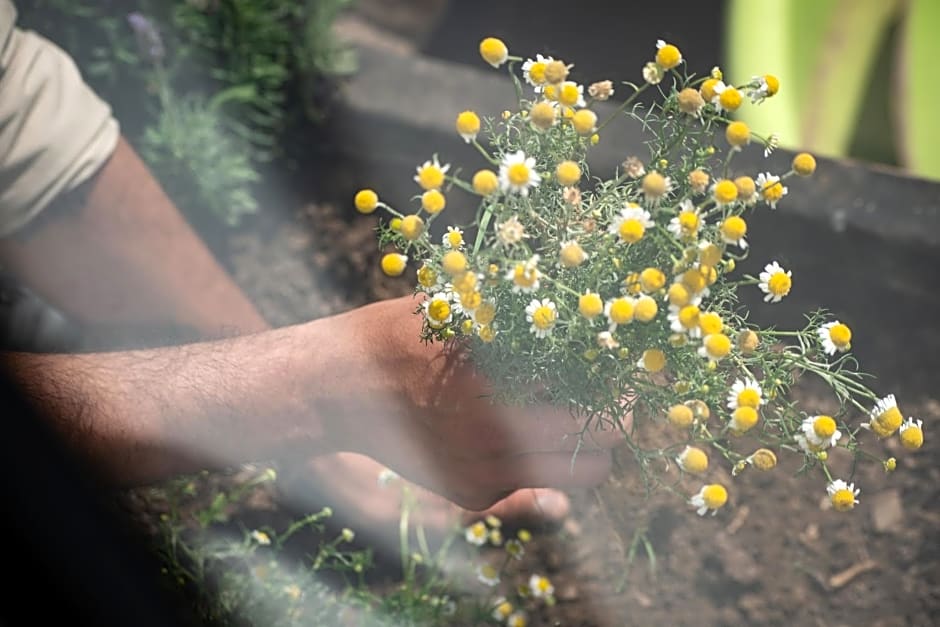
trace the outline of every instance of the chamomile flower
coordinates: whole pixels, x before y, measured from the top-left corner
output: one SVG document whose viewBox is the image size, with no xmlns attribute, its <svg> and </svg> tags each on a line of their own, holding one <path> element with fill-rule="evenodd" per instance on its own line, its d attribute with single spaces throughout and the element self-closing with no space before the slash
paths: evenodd
<svg viewBox="0 0 940 627">
<path fill-rule="evenodd" d="M 717 81 L 712 88 L 714 96 L 711 101 L 714 106 L 720 111 L 726 111 L 733 112 L 739 108 L 743 100 L 739 91 L 734 87 L 726 84 L 722 81 Z"/>
<path fill-rule="evenodd" d="M 768 74 L 761 76 L 754 76 L 748 86 L 747 95 L 755 105 L 768 97 L 775 95 L 779 89 L 779 79 L 773 75 Z"/>
<path fill-rule="evenodd" d="M 538 53 L 535 60 L 528 59 L 522 64 L 522 69 L 524 80 L 533 87 L 536 93 L 541 93 L 546 83 L 545 71 L 548 64 L 555 60 L 551 57 L 546 57 Z"/>
<path fill-rule="evenodd" d="M 520 540 L 513 538 L 507 541 L 504 548 L 508 556 L 516 560 L 521 560 L 525 554 L 525 549 L 523 544 Z"/>
<path fill-rule="evenodd" d="M 479 51 L 481 56 L 484 60 L 495 68 L 497 68 L 508 60 L 509 54 L 506 44 L 500 39 L 493 37 L 489 37 L 482 39 L 479 45 Z"/>
<path fill-rule="evenodd" d="M 560 84 L 557 93 L 557 99 L 560 104 L 568 107 L 577 108 L 582 108 L 586 106 L 586 102 L 583 96 L 583 85 L 577 83 L 572 81 L 565 81 Z"/>
<path fill-rule="evenodd" d="M 801 426 L 802 435 L 809 447 L 815 452 L 836 446 L 837 442 L 841 439 L 842 433 L 838 430 L 836 421 L 831 416 L 825 415 L 817 415 L 815 416 L 809 416 L 802 421 Z M 801 443 L 801 448 L 807 449 Z"/>
<path fill-rule="evenodd" d="M 645 349 L 642 354 L 636 365 L 639 368 L 651 373 L 656 373 L 662 371 L 666 364 L 666 357 L 662 350 L 656 349 Z"/>
<path fill-rule="evenodd" d="M 536 598 L 547 598 L 552 596 L 554 592 L 554 587 L 550 580 L 546 577 L 538 574 L 534 574 L 530 576 L 528 587 L 532 596 Z"/>
<path fill-rule="evenodd" d="M 488 326 L 494 321 L 496 313 L 496 302 L 492 299 L 485 299 L 474 309 L 470 312 L 470 316 L 475 325 L 481 326 Z"/>
<path fill-rule="evenodd" d="M 667 228 L 677 239 L 684 240 L 690 240 L 695 238 L 701 225 L 701 217 L 699 209 L 694 205 L 690 199 L 684 199 L 679 206 L 679 211 L 678 215 L 672 218 Z"/>
<path fill-rule="evenodd" d="M 585 293 L 579 296 L 578 309 L 580 314 L 589 320 L 592 320 L 604 312 L 604 304 L 599 294 L 587 290 Z"/>
<path fill-rule="evenodd" d="M 454 304 L 451 299 L 451 295 L 446 292 L 438 292 L 422 304 L 422 307 L 429 326 L 434 329 L 440 329 L 447 325 L 453 320 Z"/>
<path fill-rule="evenodd" d="M 558 314 L 556 306 L 549 298 L 543 298 L 541 301 L 533 299 L 525 309 L 526 315 L 526 320 L 531 323 L 530 332 L 535 334 L 536 338 L 541 339 L 550 336 L 554 327 L 557 322 Z"/>
<path fill-rule="evenodd" d="M 922 447 L 924 441 L 923 426 L 923 421 L 919 419 L 915 421 L 911 416 L 899 427 L 899 436 L 902 446 L 909 450 L 916 450 Z"/>
<path fill-rule="evenodd" d="M 681 307 L 675 306 L 670 306 L 667 318 L 670 324 L 670 329 L 675 333 L 687 333 L 691 337 L 696 338 L 701 336 L 699 325 L 700 308 L 692 303 Z"/>
<path fill-rule="evenodd" d="M 541 181 L 541 176 L 535 171 L 535 157 L 526 157 L 522 150 L 504 156 L 499 169 L 499 180 L 502 191 L 516 193 L 524 197 L 528 197 L 529 189 L 538 186 Z"/>
<path fill-rule="evenodd" d="M 520 610 L 512 613 L 506 620 L 506 627 L 527 627 L 528 623 L 527 616 L 525 612 Z"/>
<path fill-rule="evenodd" d="M 788 193 L 788 188 L 783 185 L 779 176 L 773 175 L 768 172 L 759 174 L 756 180 L 756 185 L 760 196 L 772 209 L 776 209 L 776 205 L 779 200 Z"/>
<path fill-rule="evenodd" d="M 495 228 L 497 233 L 497 237 L 501 244 L 508 246 L 515 244 L 527 237 L 524 226 L 519 220 L 517 216 L 513 215 L 505 221 L 496 223 Z"/>
<path fill-rule="evenodd" d="M 539 279 L 541 275 L 537 267 L 539 259 L 539 255 L 533 255 L 527 262 L 518 262 L 506 273 L 505 278 L 512 281 L 513 285 L 512 289 L 513 293 L 531 293 L 535 291 L 539 288 L 540 283 Z"/>
<path fill-rule="evenodd" d="M 605 305 L 604 312 L 609 322 L 609 331 L 614 332 L 619 325 L 628 324 L 633 321 L 635 310 L 635 299 L 628 297 L 619 297 L 607 301 Z"/>
<path fill-rule="evenodd" d="M 588 91 L 591 98 L 600 101 L 605 101 L 615 94 L 613 83 L 609 80 L 594 82 L 589 86 Z"/>
<path fill-rule="evenodd" d="M 501 596 L 496 599 L 493 603 L 493 608 L 491 615 L 493 619 L 501 623 L 506 620 L 513 613 L 514 607 L 506 598 Z"/>
<path fill-rule="evenodd" d="M 641 183 L 641 187 L 646 201 L 650 204 L 656 205 L 672 191 L 673 185 L 670 177 L 662 175 L 657 171 L 651 171 L 644 176 Z"/>
<path fill-rule="evenodd" d="M 426 261 L 417 271 L 417 279 L 422 291 L 429 294 L 433 294 L 441 289 L 442 285 L 439 279 L 438 274 L 433 267 L 429 265 L 430 261 Z"/>
<path fill-rule="evenodd" d="M 475 139 L 480 130 L 481 124 L 479 116 L 473 111 L 468 110 L 460 113 L 456 119 L 455 126 L 457 132 L 468 144 Z"/>
<path fill-rule="evenodd" d="M 719 229 L 722 239 L 725 243 L 734 245 L 742 249 L 746 249 L 748 245 L 745 236 L 747 232 L 747 225 L 745 220 L 739 216 L 733 215 L 724 219 L 719 225 Z"/>
<path fill-rule="evenodd" d="M 617 236 L 621 242 L 629 244 L 635 243 L 640 240 L 644 236 L 646 229 L 653 227 L 655 223 L 652 219 L 650 213 L 635 203 L 627 203 L 626 205 L 613 220 L 608 228 L 609 233 Z"/>
<path fill-rule="evenodd" d="M 756 184 L 753 178 L 749 176 L 743 175 L 734 179 L 734 183 L 738 191 L 738 201 L 742 203 L 746 206 L 750 206 L 756 203 L 758 198 Z"/>
<path fill-rule="evenodd" d="M 884 438 L 888 437 L 900 428 L 903 421 L 903 417 L 897 405 L 895 396 L 891 394 L 877 401 L 870 413 L 870 418 L 868 423 L 863 423 L 859 426 L 869 429 L 876 433 L 879 437 Z"/>
<path fill-rule="evenodd" d="M 759 383 L 753 378 L 747 378 L 743 379 L 738 379 L 733 383 L 730 391 L 727 397 L 727 405 L 730 410 L 734 410 L 740 407 L 750 407 L 756 409 L 760 407 L 764 402 L 762 389 Z"/>
<path fill-rule="evenodd" d="M 849 327 L 837 320 L 821 325 L 818 330 L 818 334 L 821 340 L 824 352 L 829 355 L 833 355 L 837 352 L 847 352 L 851 347 L 851 343 L 852 333 Z"/>
<path fill-rule="evenodd" d="M 776 303 L 781 301 L 790 291 L 792 286 L 792 273 L 783 269 L 775 260 L 765 266 L 764 271 L 759 274 L 759 287 L 765 294 L 764 301 Z"/>
<path fill-rule="evenodd" d="M 718 510 L 726 504 L 728 497 L 727 490 L 720 484 L 710 484 L 702 487 L 699 492 L 692 496 L 689 500 L 689 504 L 695 507 L 698 515 L 703 516 L 710 510 L 714 516 Z"/>
<path fill-rule="evenodd" d="M 497 568 L 489 564 L 484 564 L 477 567 L 477 578 L 479 582 L 490 587 L 494 587 L 500 583 L 500 577 Z"/>
<path fill-rule="evenodd" d="M 561 243 L 560 258 L 561 265 L 567 268 L 574 268 L 579 266 L 587 260 L 589 256 L 582 247 L 576 240 L 570 240 L 565 242 Z"/>
<path fill-rule="evenodd" d="M 450 165 L 446 164 L 442 166 L 435 155 L 432 160 L 428 160 L 423 164 L 416 167 L 416 174 L 413 179 L 425 190 L 436 190 L 443 186 L 445 179 L 445 175 L 449 171 Z"/>
<path fill-rule="evenodd" d="M 698 350 L 699 355 L 712 361 L 718 361 L 726 357 L 730 354 L 732 345 L 730 338 L 722 333 L 715 333 L 703 336 L 702 344 Z"/>
<path fill-rule="evenodd" d="M 669 44 L 660 39 L 656 43 L 657 50 L 656 57 L 656 63 L 665 70 L 672 69 L 681 63 L 683 59 L 680 51 L 675 45 Z"/>
<path fill-rule="evenodd" d="M 857 497 L 861 490 L 855 488 L 854 483 L 847 483 L 843 480 L 837 479 L 828 484 L 827 489 L 827 493 L 834 509 L 838 511 L 847 511 L 853 509 L 859 502 Z"/>
<path fill-rule="evenodd" d="M 462 248 L 464 244 L 463 236 L 463 232 L 460 228 L 452 226 L 447 226 L 447 232 L 442 235 L 442 245 L 448 249 L 457 250 Z"/>
<path fill-rule="evenodd" d="M 759 414 L 756 408 L 746 406 L 742 406 L 737 408 L 732 412 L 729 428 L 733 435 L 742 435 L 754 427 L 757 423 L 759 419 Z"/>
<path fill-rule="evenodd" d="M 676 457 L 676 461 L 682 470 L 688 473 L 699 475 L 705 473 L 708 467 L 708 455 L 700 448 L 687 445 L 683 451 Z"/>
<path fill-rule="evenodd" d="M 271 544 L 271 538 L 266 532 L 258 530 L 253 530 L 250 534 L 251 539 L 259 545 L 263 546 L 267 546 Z"/>
</svg>

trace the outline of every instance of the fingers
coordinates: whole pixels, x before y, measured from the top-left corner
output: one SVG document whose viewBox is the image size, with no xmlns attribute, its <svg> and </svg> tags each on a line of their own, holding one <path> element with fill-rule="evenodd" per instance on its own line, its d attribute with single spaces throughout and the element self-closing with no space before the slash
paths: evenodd
<svg viewBox="0 0 940 627">
<path fill-rule="evenodd" d="M 570 499 L 562 491 L 546 488 L 517 490 L 487 509 L 480 512 L 466 511 L 462 512 L 461 521 L 465 526 L 490 515 L 496 516 L 505 524 L 512 527 L 533 527 L 559 523 L 569 515 L 571 506 Z"/>
</svg>

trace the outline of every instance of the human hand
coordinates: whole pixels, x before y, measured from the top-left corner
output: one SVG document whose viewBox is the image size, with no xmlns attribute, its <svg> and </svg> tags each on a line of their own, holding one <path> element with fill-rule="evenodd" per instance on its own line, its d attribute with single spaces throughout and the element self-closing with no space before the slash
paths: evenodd
<svg viewBox="0 0 940 627">
<path fill-rule="evenodd" d="M 341 317 L 340 337 L 355 338 L 347 352 L 360 365 L 359 372 L 346 371 L 358 381 L 330 380 L 346 390 L 334 389 L 328 407 L 320 406 L 331 448 L 362 453 L 382 462 L 403 476 L 438 493 L 467 509 L 483 510 L 519 488 L 542 487 L 568 488 L 594 486 L 604 481 L 610 470 L 609 450 L 624 441 L 619 429 L 586 432 L 580 447 L 578 434 L 584 427 L 567 410 L 540 405 L 512 406 L 496 404 L 488 397 L 489 387 L 457 343 L 425 344 L 419 340 L 421 318 L 413 314 L 419 302 L 411 296 L 370 304 Z"/>
</svg>

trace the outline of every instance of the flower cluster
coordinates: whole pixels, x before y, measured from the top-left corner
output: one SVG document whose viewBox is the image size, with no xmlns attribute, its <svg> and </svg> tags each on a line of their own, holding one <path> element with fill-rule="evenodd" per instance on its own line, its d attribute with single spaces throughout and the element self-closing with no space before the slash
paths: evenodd
<svg viewBox="0 0 940 627">
<path fill-rule="evenodd" d="M 479 151 L 482 165 L 467 178 L 436 154 L 415 168 L 417 210 L 400 212 L 367 188 L 354 197 L 359 212 L 387 211 L 392 219 L 380 225 L 383 271 L 397 277 L 414 263 L 425 341 L 463 341 L 480 369 L 498 386 L 496 397 L 508 401 L 545 401 L 572 408 L 587 429 L 610 428 L 625 410 L 634 412 L 634 430 L 624 435 L 644 471 L 653 473 L 652 458 L 675 460 L 689 506 L 700 514 L 715 513 L 729 501 L 729 486 L 709 481 L 710 457 L 719 457 L 736 476 L 751 467 L 764 471 L 775 468 L 778 454 L 802 455 L 803 469 L 819 468 L 835 510 L 849 510 L 858 502 L 855 484 L 833 478 L 829 449 L 846 448 L 857 459 L 879 459 L 890 471 L 897 462 L 861 451 L 862 427 L 881 440 L 897 434 L 905 448 L 916 449 L 923 443 L 923 422 L 903 418 L 893 395 L 881 397 L 865 386 L 851 355 L 852 329 L 823 310 L 809 314 L 806 328 L 791 331 L 756 328 L 738 302 L 744 290 L 757 290 L 770 307 L 787 297 L 795 285 L 792 272 L 775 259 L 764 260 L 757 276 L 736 272 L 739 263 L 755 253 L 748 243 L 748 217 L 755 211 L 772 211 L 786 198 L 792 179 L 813 175 L 817 165 L 810 153 L 796 154 L 788 171 L 739 171 L 733 157 L 754 147 L 768 155 L 777 146 L 777 135 L 762 136 L 732 116 L 739 107 L 756 105 L 778 93 L 780 81 L 770 73 L 732 84 L 716 66 L 707 77 L 689 76 L 679 48 L 659 40 L 638 85 L 602 80 L 586 86 L 572 79 L 572 64 L 540 54 L 528 59 L 512 56 L 502 41 L 489 37 L 480 43 L 480 55 L 495 68 L 506 67 L 518 90 L 518 107 L 489 119 L 469 110 L 456 113 L 455 132 Z M 647 157 L 630 156 L 614 171 L 591 176 L 588 159 L 608 123 L 636 119 L 652 134 Z M 839 409 L 831 415 L 787 401 L 789 389 L 805 374 L 820 376 L 831 389 Z M 475 219 L 432 235 L 433 225 L 445 215 L 448 195 L 469 195 L 478 202 Z M 638 96 L 655 84 L 663 97 L 649 106 L 635 105 Z M 630 92 L 617 108 L 604 103 L 622 90 Z M 646 424 L 657 435 L 654 447 L 643 442 Z M 485 541 L 484 528 L 467 539 Z M 675 479 L 652 478 L 674 488 Z"/>
</svg>

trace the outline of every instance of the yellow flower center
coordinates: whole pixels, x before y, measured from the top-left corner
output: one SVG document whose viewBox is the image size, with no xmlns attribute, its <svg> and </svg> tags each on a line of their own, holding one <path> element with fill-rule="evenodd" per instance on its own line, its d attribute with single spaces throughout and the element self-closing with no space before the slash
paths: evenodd
<svg viewBox="0 0 940 627">
<path fill-rule="evenodd" d="M 581 94 L 576 83 L 566 82 L 561 87 L 558 93 L 558 101 L 563 104 L 569 106 L 574 106 L 577 104 Z"/>
<path fill-rule="evenodd" d="M 477 275 L 473 271 L 463 272 L 461 271 L 466 268 L 466 258 L 464 257 L 462 261 L 456 257 L 452 257 L 456 266 L 462 262 L 463 268 L 454 272 L 450 272 L 447 268 L 448 255 L 445 255 L 442 261 L 446 271 L 451 274 L 456 275 L 453 280 L 453 286 L 456 292 L 469 292 L 475 289 L 478 281 Z"/>
<path fill-rule="evenodd" d="M 481 195 L 486 196 L 495 192 L 498 188 L 498 178 L 496 174 L 489 170 L 480 170 L 473 175 L 472 185 L 475 192 Z"/>
<path fill-rule="evenodd" d="M 641 289 L 646 292 L 654 292 L 660 289 L 664 286 L 666 279 L 665 274 L 659 269 L 650 267 L 645 269 L 639 275 Z"/>
<path fill-rule="evenodd" d="M 698 306 L 694 305 L 687 305 L 679 310 L 677 317 L 681 325 L 686 329 L 691 329 L 699 324 L 700 310 Z"/>
<path fill-rule="evenodd" d="M 641 322 L 649 322 L 654 319 L 658 312 L 658 306 L 655 300 L 648 296 L 641 296 L 637 301 L 635 308 L 635 318 Z"/>
<path fill-rule="evenodd" d="M 446 198 L 438 189 L 432 189 L 423 193 L 422 196 L 422 206 L 429 214 L 434 215 L 438 213 L 444 209 L 446 205 Z"/>
<path fill-rule="evenodd" d="M 774 202 L 778 201 L 782 198 L 784 191 L 784 187 L 780 181 L 773 182 L 772 180 L 762 185 L 761 194 L 764 199 L 769 202 Z"/>
<path fill-rule="evenodd" d="M 645 195 L 651 198 L 657 198 L 666 193 L 667 187 L 666 179 L 659 173 L 654 171 L 645 175 L 642 182 L 642 188 Z"/>
<path fill-rule="evenodd" d="M 629 322 L 633 319 L 634 313 L 634 306 L 632 302 L 625 298 L 619 298 L 612 301 L 609 311 L 609 316 L 611 321 L 616 324 L 624 324 Z"/>
<path fill-rule="evenodd" d="M 478 335 L 484 343 L 488 343 L 492 342 L 495 338 L 495 330 L 489 325 L 482 325 L 478 331 Z"/>
<path fill-rule="evenodd" d="M 775 453 L 769 449 L 761 448 L 754 452 L 751 456 L 751 460 L 754 466 L 761 470 L 765 471 L 770 470 L 776 466 L 777 460 Z"/>
<path fill-rule="evenodd" d="M 556 166 L 556 178 L 561 185 L 568 186 L 575 184 L 581 179 L 581 170 L 577 163 L 573 161 L 563 161 Z"/>
<path fill-rule="evenodd" d="M 704 81 L 701 86 L 700 91 L 703 98 L 706 102 L 711 102 L 715 95 L 714 87 L 719 83 L 719 79 L 713 78 L 709 78 Z"/>
<path fill-rule="evenodd" d="M 670 305 L 682 307 L 689 303 L 691 297 L 688 289 L 680 283 L 675 283 L 670 286 L 667 293 Z"/>
<path fill-rule="evenodd" d="M 828 439 L 835 433 L 837 426 L 835 421 L 831 416 L 821 415 L 816 418 L 813 423 L 813 430 L 817 437 L 824 439 Z"/>
<path fill-rule="evenodd" d="M 736 399 L 739 407 L 745 407 L 758 408 L 761 402 L 761 395 L 756 389 L 750 388 L 746 388 L 739 392 Z"/>
<path fill-rule="evenodd" d="M 792 168 L 799 176 L 809 176 L 813 174 L 816 168 L 816 160 L 810 153 L 798 153 L 793 159 L 792 164 Z"/>
<path fill-rule="evenodd" d="M 682 58 L 681 53 L 677 47 L 671 44 L 667 44 L 658 49 L 656 56 L 656 63 L 664 69 L 670 69 L 675 67 L 681 62 Z"/>
<path fill-rule="evenodd" d="M 595 293 L 588 293 L 580 296 L 578 305 L 580 314 L 588 319 L 592 319 L 601 314 L 603 310 L 603 303 L 599 295 Z"/>
<path fill-rule="evenodd" d="M 746 406 L 736 408 L 732 415 L 732 428 L 735 433 L 740 434 L 745 433 L 756 425 L 758 421 L 758 412 L 754 407 Z"/>
<path fill-rule="evenodd" d="M 904 429 L 899 436 L 902 446 L 909 450 L 914 450 L 919 449 L 923 445 L 924 439 L 922 428 L 913 424 Z"/>
<path fill-rule="evenodd" d="M 716 244 L 709 243 L 699 249 L 699 262 L 709 267 L 714 267 L 721 261 L 722 251 Z"/>
<path fill-rule="evenodd" d="M 437 273 L 430 267 L 423 265 L 417 272 L 417 277 L 419 284 L 426 288 L 433 286 L 437 280 Z"/>
<path fill-rule="evenodd" d="M 705 487 L 702 492 L 702 497 L 706 507 L 713 510 L 718 509 L 724 505 L 727 501 L 728 495 L 726 490 L 721 484 L 712 484 Z"/>
<path fill-rule="evenodd" d="M 720 359 L 726 356 L 730 353 L 732 344 L 730 339 L 724 334 L 718 333 L 706 336 L 704 340 L 704 346 L 709 357 L 716 359 Z"/>
<path fill-rule="evenodd" d="M 529 182 L 530 174 L 530 168 L 524 163 L 517 163 L 510 165 L 507 172 L 510 183 L 515 186 L 524 186 Z"/>
<path fill-rule="evenodd" d="M 381 266 L 383 271 L 386 275 L 394 277 L 399 276 L 404 272 L 406 266 L 407 256 L 396 253 L 390 253 L 383 256 L 381 260 Z"/>
<path fill-rule="evenodd" d="M 593 133 L 596 126 L 597 118 L 596 114 L 592 111 L 587 109 L 580 109 L 571 117 L 572 126 L 579 135 L 584 136 Z"/>
<path fill-rule="evenodd" d="M 676 404 L 669 408 L 667 415 L 667 418 L 672 425 L 681 428 L 685 428 L 692 424 L 693 417 L 693 413 L 691 408 L 683 404 Z"/>
<path fill-rule="evenodd" d="M 723 236 L 728 240 L 736 242 L 745 236 L 747 229 L 747 225 L 744 219 L 738 216 L 730 216 L 721 223 L 720 229 Z"/>
<path fill-rule="evenodd" d="M 750 130 L 746 123 L 739 121 L 733 121 L 726 128 L 726 139 L 731 146 L 742 147 L 749 143 L 750 139 Z"/>
<path fill-rule="evenodd" d="M 700 420 L 707 420 L 710 416 L 710 410 L 706 403 L 700 400 L 695 399 L 686 402 L 686 404 L 693 412 L 694 416 Z"/>
<path fill-rule="evenodd" d="M 586 258 L 583 248 L 576 242 L 569 242 L 562 247 L 560 255 L 562 265 L 568 268 L 573 268 L 582 264 Z"/>
<path fill-rule="evenodd" d="M 444 173 L 441 168 L 434 165 L 427 165 L 429 166 L 422 167 L 418 173 L 419 183 L 422 188 L 426 190 L 430 190 L 440 188 L 444 182 Z"/>
<path fill-rule="evenodd" d="M 419 216 L 413 214 L 402 217 L 401 222 L 400 231 L 404 238 L 409 241 L 415 241 L 420 237 L 424 229 L 424 222 Z"/>
<path fill-rule="evenodd" d="M 529 69 L 529 77 L 532 82 L 537 85 L 545 84 L 546 80 L 546 62 L 534 62 Z"/>
<path fill-rule="evenodd" d="M 480 42 L 479 49 L 482 58 L 488 63 L 497 67 L 506 61 L 508 56 L 508 49 L 503 41 L 494 37 L 487 37 Z"/>
<path fill-rule="evenodd" d="M 723 327 L 723 322 L 719 314 L 712 312 L 706 312 L 699 315 L 698 323 L 701 330 L 704 335 L 708 335 L 720 333 Z"/>
<path fill-rule="evenodd" d="M 377 208 L 379 198 L 375 191 L 368 189 L 362 189 L 354 196 L 354 203 L 357 210 L 361 213 L 366 214 L 370 214 Z"/>
<path fill-rule="evenodd" d="M 740 92 L 735 87 L 728 87 L 719 95 L 719 102 L 722 108 L 728 111 L 733 111 L 740 107 L 743 98 Z"/>
<path fill-rule="evenodd" d="M 543 77 L 546 82 L 553 84 L 559 84 L 567 78 L 569 71 L 567 65 L 562 61 L 558 60 L 554 60 L 543 65 Z"/>
<path fill-rule="evenodd" d="M 853 509 L 855 504 L 855 496 L 851 490 L 844 488 L 834 492 L 831 497 L 831 502 L 834 508 L 838 511 L 847 511 Z"/>
<path fill-rule="evenodd" d="M 623 221 L 619 226 L 618 233 L 621 239 L 626 242 L 631 244 L 640 240 L 643 236 L 645 232 L 645 228 L 641 222 L 635 218 L 630 218 Z"/>
<path fill-rule="evenodd" d="M 447 274 L 454 276 L 464 272 L 467 267 L 467 260 L 464 254 L 458 251 L 450 251 L 445 254 L 442 259 L 442 267 Z M 472 285 L 468 287 L 472 290 Z"/>
<path fill-rule="evenodd" d="M 742 352 L 749 355 L 755 351 L 759 344 L 759 337 L 757 333 L 751 330 L 743 330 L 738 337 L 738 345 Z"/>
<path fill-rule="evenodd" d="M 648 372 L 655 373 L 660 371 L 665 367 L 666 361 L 666 356 L 660 349 L 646 349 L 642 355 L 643 366 Z"/>
<path fill-rule="evenodd" d="M 462 234 L 458 231 L 448 231 L 446 235 L 447 241 L 452 248 L 456 248 L 460 247 L 463 243 L 463 239 Z"/>
<path fill-rule="evenodd" d="M 707 188 L 710 178 L 708 174 L 702 170 L 696 169 L 691 172 L 688 176 L 689 183 L 696 193 L 701 193 Z"/>
<path fill-rule="evenodd" d="M 694 235 L 698 230 L 700 221 L 699 217 L 695 212 L 689 211 L 681 211 L 678 217 L 678 221 L 683 235 L 688 236 Z"/>
<path fill-rule="evenodd" d="M 681 90 L 677 96 L 677 101 L 680 111 L 689 114 L 697 114 L 704 105 L 705 102 L 700 93 L 693 88 L 688 87 Z"/>
<path fill-rule="evenodd" d="M 774 75 L 770 74 L 766 74 L 763 78 L 766 83 L 767 87 L 767 96 L 772 96 L 779 92 L 780 83 L 779 79 Z"/>
<path fill-rule="evenodd" d="M 549 84 L 544 87 L 543 94 L 546 99 L 552 101 L 557 101 L 558 97 L 558 86 Z"/>
<path fill-rule="evenodd" d="M 750 199 L 756 193 L 756 185 L 753 179 L 748 176 L 741 176 L 734 179 L 734 183 L 738 191 L 738 197 L 745 200 Z"/>
<path fill-rule="evenodd" d="M 527 288 L 531 288 L 535 283 L 538 277 L 537 271 L 534 269 L 529 269 L 523 264 L 516 264 L 513 274 L 513 280 L 516 286 Z"/>
<path fill-rule="evenodd" d="M 489 325 L 495 318 L 496 309 L 494 304 L 490 302 L 483 302 L 475 309 L 474 316 L 476 322 L 481 325 Z"/>
<path fill-rule="evenodd" d="M 725 179 L 716 183 L 713 192 L 715 200 L 720 204 L 728 204 L 733 202 L 737 199 L 738 193 L 737 187 L 732 180 Z"/>
<path fill-rule="evenodd" d="M 551 328 L 554 324 L 556 319 L 556 313 L 554 309 L 545 305 L 541 305 L 532 313 L 532 320 L 533 324 L 537 329 L 544 330 Z"/>
<path fill-rule="evenodd" d="M 769 279 L 767 283 L 768 290 L 775 296 L 784 296 L 788 294 L 792 285 L 792 281 L 790 276 L 784 272 L 775 272 Z"/>
<path fill-rule="evenodd" d="M 447 319 L 451 313 L 451 307 L 447 300 L 440 299 L 434 299 L 429 303 L 428 310 L 428 316 L 434 321 L 440 323 Z"/>
<path fill-rule="evenodd" d="M 464 111 L 458 115 L 455 126 L 459 135 L 474 135 L 479 132 L 481 124 L 480 119 L 477 114 L 471 111 Z"/>
<path fill-rule="evenodd" d="M 889 435 L 893 433 L 899 428 L 903 421 L 903 417 L 899 409 L 895 406 L 889 408 L 877 417 L 876 422 L 879 427 Z"/>
<path fill-rule="evenodd" d="M 706 453 L 698 447 L 688 446 L 680 456 L 680 462 L 684 471 L 694 474 L 700 474 L 705 472 L 708 467 L 708 458 Z"/>
<path fill-rule="evenodd" d="M 682 274 L 681 279 L 682 284 L 692 293 L 695 294 L 702 292 L 706 286 L 706 277 L 696 269 L 689 269 Z"/>
<path fill-rule="evenodd" d="M 546 101 L 541 101 L 532 106 L 529 113 L 532 124 L 543 130 L 550 128 L 554 124 L 556 117 L 555 107 L 550 103 Z"/>
</svg>

